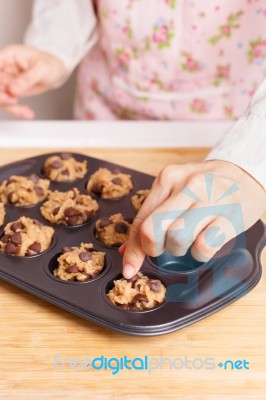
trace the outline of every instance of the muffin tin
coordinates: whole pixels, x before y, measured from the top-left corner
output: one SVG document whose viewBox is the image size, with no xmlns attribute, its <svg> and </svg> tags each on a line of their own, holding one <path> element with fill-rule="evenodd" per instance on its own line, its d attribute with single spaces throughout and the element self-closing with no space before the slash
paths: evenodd
<svg viewBox="0 0 266 400">
<path fill-rule="evenodd" d="M 229 253 L 230 243 L 219 252 L 217 257 L 204 264 L 199 263 L 192 258 L 189 251 L 184 257 L 174 257 L 167 253 L 157 258 L 146 258 L 140 271 L 151 278 L 160 279 L 167 289 L 166 301 L 155 309 L 141 311 L 126 310 L 111 304 L 106 295 L 113 285 L 113 280 L 121 277 L 122 258 L 116 248 L 110 248 L 100 243 L 94 236 L 95 221 L 99 218 L 120 212 L 128 217 L 134 217 L 136 213 L 131 204 L 130 197 L 139 189 L 150 188 L 154 177 L 101 160 L 79 154 L 72 154 L 78 160 L 88 160 L 88 171 L 85 178 L 66 183 L 51 182 L 51 190 L 65 191 L 77 186 L 81 193 L 86 193 L 86 184 L 90 176 L 101 166 L 112 170 L 118 167 L 124 172 L 132 176 L 134 187 L 130 194 L 116 200 L 97 199 L 99 203 L 99 212 L 95 217 L 83 225 L 71 227 L 54 225 L 45 220 L 40 214 L 40 204 L 24 207 L 6 206 L 7 213 L 5 222 L 14 221 L 23 215 L 27 217 L 38 219 L 46 225 L 54 226 L 55 232 L 52 244 L 48 250 L 39 255 L 28 257 L 8 256 L 0 252 L 0 277 L 5 280 L 47 301 L 88 320 L 113 330 L 129 334 L 146 336 L 163 334 L 174 331 L 199 320 L 223 308 L 247 293 L 260 281 L 261 273 L 260 254 L 266 242 L 266 232 L 264 224 L 260 221 L 247 231 L 236 237 Z M 53 269 L 63 246 L 79 246 L 81 242 L 94 244 L 94 249 L 105 252 L 105 268 L 99 276 L 86 282 L 64 282 L 53 276 Z M 42 167 L 46 158 L 56 153 L 42 155 L 0 167 L 0 182 L 12 175 L 28 175 L 36 173 L 42 176 Z"/>
</svg>

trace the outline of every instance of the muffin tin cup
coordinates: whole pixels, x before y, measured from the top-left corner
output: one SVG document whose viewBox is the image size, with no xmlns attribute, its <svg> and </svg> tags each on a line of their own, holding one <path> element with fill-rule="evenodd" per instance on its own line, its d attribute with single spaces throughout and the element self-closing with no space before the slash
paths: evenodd
<svg viewBox="0 0 266 400">
<path fill-rule="evenodd" d="M 117 310 L 124 312 L 133 313 L 141 313 L 154 312 L 159 311 L 157 310 L 165 305 L 166 305 L 167 301 L 165 300 L 160 304 L 153 308 L 141 310 L 131 309 L 123 309 L 123 308 L 119 306 L 114 304 L 108 299 L 107 294 L 114 286 L 114 281 L 123 278 L 123 277 L 122 273 L 113 276 L 109 282 L 107 284 L 105 288 L 102 288 L 102 294 L 103 298 L 107 303 L 110 306 L 116 309 Z M 142 269 L 141 271 L 143 275 L 147 275 L 149 279 L 159 279 L 164 286 L 166 287 L 166 291 L 167 291 L 168 283 L 166 279 L 164 278 L 159 274 L 153 271 L 151 271 L 147 269 Z"/>
<path fill-rule="evenodd" d="M 54 275 L 53 272 L 57 267 L 58 265 L 57 260 L 59 256 L 63 253 L 56 253 L 51 259 L 48 264 L 46 263 L 45 262 L 44 268 L 49 277 L 55 280 L 60 283 L 74 285 L 79 285 L 91 283 L 97 280 L 102 278 L 111 269 L 112 261 L 109 255 L 105 254 L 105 260 L 103 270 L 97 276 L 87 280 L 81 281 L 68 281 L 62 280 Z M 95 251 L 101 251 L 103 250 L 99 250 L 96 246 L 92 249 Z"/>
<path fill-rule="evenodd" d="M 261 276 L 260 254 L 266 242 L 266 232 L 264 224 L 259 220 L 252 228 L 237 237 L 230 253 L 211 260 L 204 264 L 196 262 L 189 253 L 183 257 L 173 257 L 167 253 L 157 258 L 146 257 L 140 272 L 161 280 L 167 289 L 165 302 L 153 309 L 140 311 L 123 309 L 112 304 L 106 296 L 106 292 L 116 277 L 121 276 L 122 257 L 116 248 L 109 248 L 96 239 L 94 233 L 96 219 L 120 212 L 125 216 L 134 218 L 136 213 L 129 199 L 136 191 L 151 187 L 154 177 L 101 160 L 79 154 L 72 154 L 79 161 L 88 160 L 88 171 L 85 177 L 71 182 L 51 182 L 50 190 L 66 191 L 76 186 L 84 194 L 91 194 L 86 191 L 88 178 L 102 166 L 112 170 L 117 167 L 123 172 L 131 175 L 134 186 L 129 195 L 111 201 L 97 196 L 93 196 L 99 203 L 98 215 L 82 225 L 68 227 L 50 223 L 41 217 L 40 204 L 27 207 L 6 206 L 7 214 L 5 224 L 18 218 L 23 215 L 30 218 L 38 219 L 55 230 L 54 240 L 49 249 L 39 255 L 27 257 L 9 256 L 0 252 L 0 277 L 5 280 L 45 300 L 79 316 L 107 328 L 128 334 L 147 336 L 163 334 L 179 329 L 218 311 L 247 293 L 257 284 Z M 51 270 L 63 246 L 78 246 L 82 243 L 93 243 L 95 249 L 106 253 L 106 266 L 98 276 L 85 282 L 64 282 L 53 276 Z M 42 155 L 0 167 L 0 182 L 12 175 L 29 175 L 33 173 L 41 174 L 43 164 L 47 157 L 61 153 Z"/>
<path fill-rule="evenodd" d="M 28 259 L 37 258 L 43 256 L 47 253 L 53 250 L 53 249 L 56 245 L 58 242 L 58 238 L 57 234 L 54 234 L 50 245 L 47 249 L 40 253 L 35 254 L 27 256 L 23 256 L 8 254 L 1 250 L 0 251 L 0 255 L 3 256 L 14 259 L 20 259 L 24 261 L 24 259 Z M 0 232 L 0 238 L 4 233 L 4 231 L 2 229 Z"/>
</svg>

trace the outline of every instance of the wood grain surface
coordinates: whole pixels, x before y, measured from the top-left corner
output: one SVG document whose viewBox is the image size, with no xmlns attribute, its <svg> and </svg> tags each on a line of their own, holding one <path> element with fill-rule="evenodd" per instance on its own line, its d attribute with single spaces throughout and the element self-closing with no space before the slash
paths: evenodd
<svg viewBox="0 0 266 400">
<path fill-rule="evenodd" d="M 7 283 L 0 281 L 0 400 L 63 399 L 92 399 L 96 400 L 125 399 L 151 400 L 156 399 L 195 399 L 199 400 L 240 399 L 266 399 L 266 281 L 264 273 L 262 279 L 254 290 L 238 301 L 221 311 L 201 321 L 176 332 L 156 337 L 134 337 L 106 330 L 47 303 Z M 217 368 L 211 370 L 201 369 L 171 369 L 165 360 L 164 368 L 152 371 L 123 370 L 113 376 L 110 370 L 73 370 L 69 368 L 54 368 L 54 359 L 57 353 L 62 355 L 58 358 L 92 358 L 102 356 L 119 358 L 125 356 L 129 358 L 142 357 L 187 358 L 192 360 L 196 358 L 214 357 L 217 362 L 228 360 L 248 360 L 250 369 L 228 370 Z M 132 149 L 81 149 L 76 151 L 156 175 L 165 165 L 202 160 L 208 149 L 166 149 L 162 150 Z M 1 149 L 1 165 L 20 159 L 39 154 L 40 149 Z M 265 249 L 262 255 L 263 266 L 266 266 L 266 254 Z M 42 153 L 52 151 L 44 149 Z"/>
</svg>

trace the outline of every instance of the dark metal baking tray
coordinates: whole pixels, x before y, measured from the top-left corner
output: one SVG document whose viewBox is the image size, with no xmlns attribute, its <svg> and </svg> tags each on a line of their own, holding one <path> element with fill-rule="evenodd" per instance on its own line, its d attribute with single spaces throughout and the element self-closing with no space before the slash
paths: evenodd
<svg viewBox="0 0 266 400">
<path fill-rule="evenodd" d="M 220 256 L 204 264 L 197 263 L 188 252 L 186 256 L 173 258 L 167 253 L 157 259 L 146 257 L 141 271 L 149 276 L 160 279 L 167 288 L 166 302 L 154 309 L 143 311 L 125 310 L 111 304 L 105 294 L 112 286 L 112 281 L 121 275 L 122 258 L 116 249 L 103 246 L 94 236 L 95 221 L 103 216 L 108 216 L 120 211 L 129 218 L 136 215 L 129 198 L 139 189 L 149 188 L 154 180 L 152 176 L 108 162 L 79 154 L 73 154 L 76 159 L 88 161 L 88 172 L 84 178 L 70 183 L 51 183 L 51 189 L 66 190 L 76 186 L 83 194 L 89 176 L 102 166 L 112 170 L 118 166 L 122 172 L 131 174 L 135 189 L 128 196 L 115 200 L 97 199 L 100 207 L 98 215 L 87 223 L 78 227 L 65 227 L 53 225 L 42 218 L 40 211 L 40 204 L 29 207 L 6 206 L 7 214 L 5 223 L 13 221 L 22 216 L 38 219 L 47 225 L 53 226 L 55 230 L 55 237 L 49 250 L 39 255 L 31 257 L 14 257 L 0 253 L 0 277 L 5 280 L 47 301 L 88 320 L 110 329 L 127 334 L 147 336 L 169 333 L 202 319 L 220 310 L 244 295 L 256 286 L 261 276 L 260 254 L 266 242 L 266 231 L 263 222 L 259 221 L 247 231 L 237 237 L 229 253 L 223 248 Z M 104 271 L 96 278 L 83 283 L 61 281 L 53 276 L 52 271 L 63 246 L 77 246 L 82 242 L 92 242 L 95 248 L 106 253 L 106 263 Z M 42 167 L 46 158 L 53 154 L 46 154 L 0 167 L 0 183 L 12 174 L 25 175 L 36 173 L 42 176 Z"/>
</svg>

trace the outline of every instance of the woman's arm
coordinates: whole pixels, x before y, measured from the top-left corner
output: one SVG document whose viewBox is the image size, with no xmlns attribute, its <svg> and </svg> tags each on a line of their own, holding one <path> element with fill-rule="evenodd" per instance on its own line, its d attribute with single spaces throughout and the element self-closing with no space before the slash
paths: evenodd
<svg viewBox="0 0 266 400">
<path fill-rule="evenodd" d="M 166 250 L 176 256 L 182 256 L 190 249 L 193 257 L 200 261 L 206 261 L 212 258 L 220 248 L 238 234 L 252 226 L 266 210 L 266 78 L 257 90 L 249 108 L 209 154 L 205 162 L 171 166 L 164 169 L 155 180 L 148 196 L 133 223 L 128 241 L 120 250 L 123 255 L 123 275 L 128 279 L 132 278 L 139 270 L 146 254 L 153 256 L 158 256 Z M 207 216 L 204 211 L 211 206 L 216 206 L 216 214 Z M 193 227 L 189 222 L 192 215 L 196 216 L 197 226 Z M 212 192 L 208 191 L 211 186 Z M 206 197 L 206 188 L 208 193 Z"/>
<path fill-rule="evenodd" d="M 92 0 L 55 0 L 51 1 L 43 0 L 35 0 L 33 8 L 32 20 L 26 32 L 25 39 L 25 44 L 47 53 L 51 54 L 62 61 L 70 73 L 94 44 L 97 40 L 96 25 L 96 18 L 93 7 Z"/>
<path fill-rule="evenodd" d="M 228 161 L 237 165 L 254 177 L 264 188 L 266 191 L 266 78 L 265 78 L 255 93 L 253 98 L 248 108 L 240 118 L 226 134 L 222 138 L 207 156 L 205 160 L 221 160 Z"/>
</svg>

